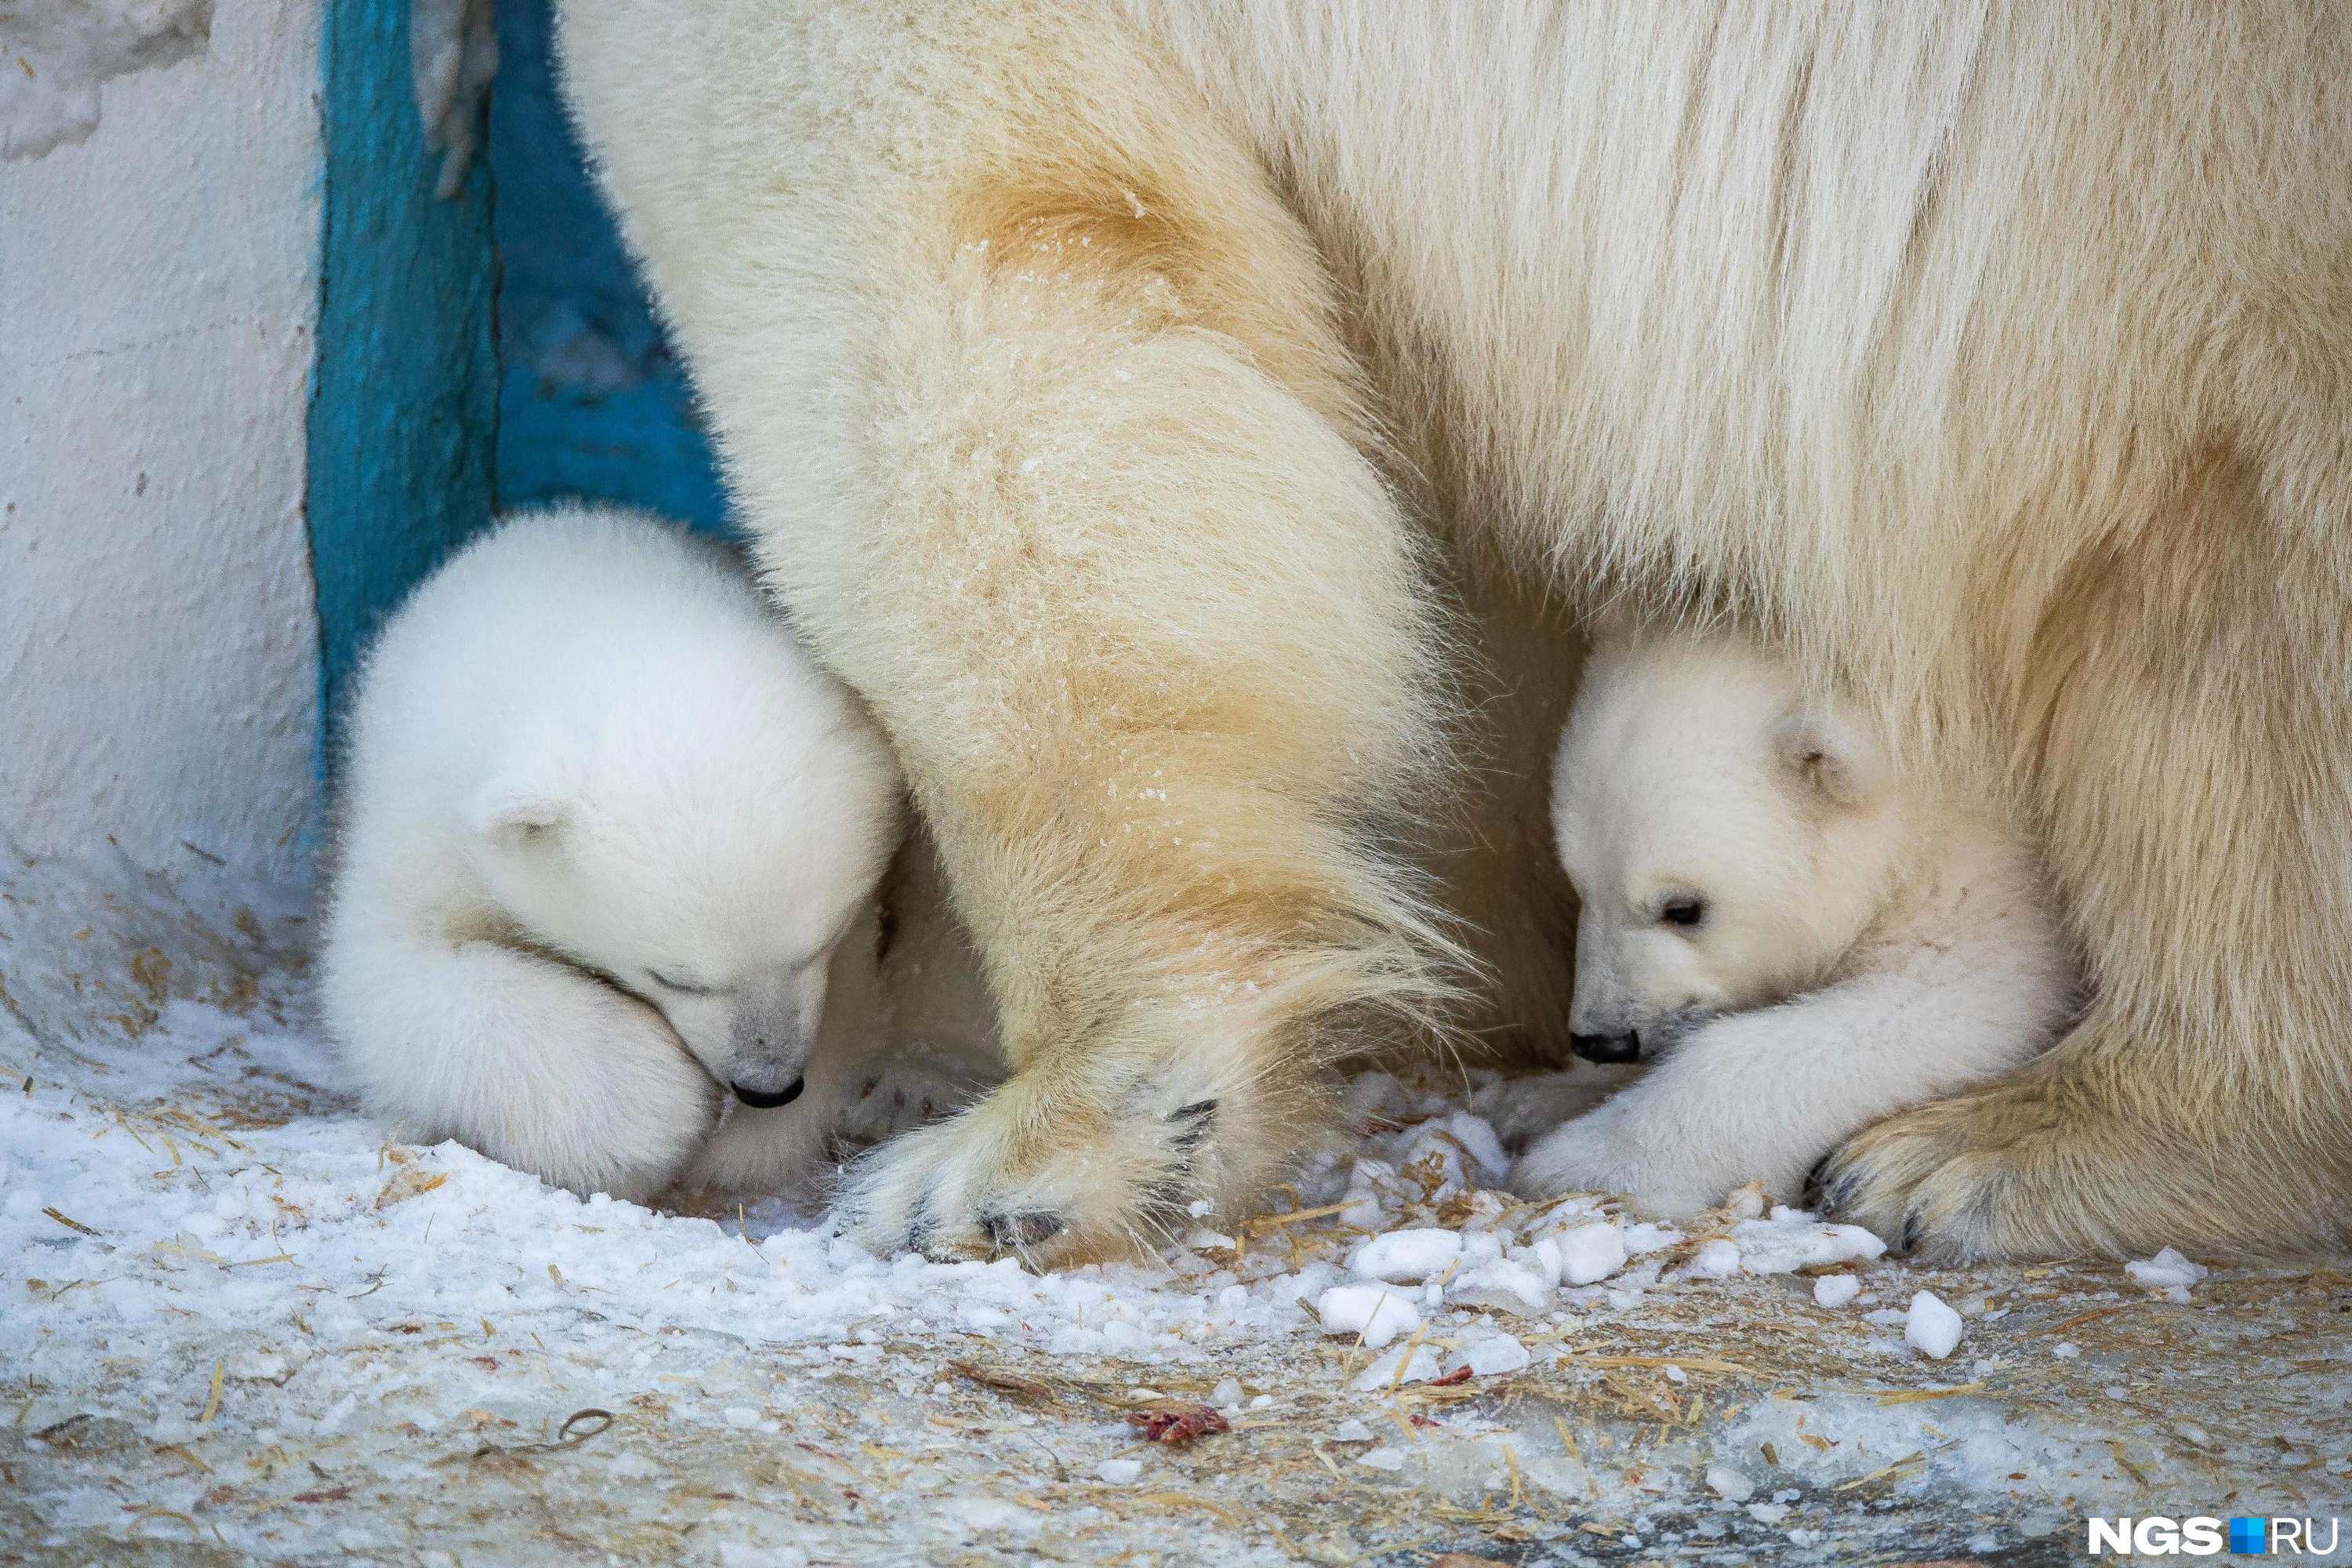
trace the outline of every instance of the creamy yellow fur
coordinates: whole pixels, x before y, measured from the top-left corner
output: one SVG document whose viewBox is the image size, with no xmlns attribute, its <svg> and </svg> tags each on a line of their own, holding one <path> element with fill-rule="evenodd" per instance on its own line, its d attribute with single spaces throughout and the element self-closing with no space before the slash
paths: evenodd
<svg viewBox="0 0 2352 1568">
<path fill-rule="evenodd" d="M 824 8 L 800 0 L 564 0 L 562 39 L 575 107 L 706 398 L 772 583 L 832 665 L 869 698 L 902 752 L 1002 1003 L 1014 1079 L 971 1114 L 886 1150 L 853 1192 L 874 1240 L 1075 1257 L 1208 1198 L 1244 1200 L 1307 1135 L 1323 1068 L 1382 1012 L 1428 1016 L 1459 968 L 1391 843 L 1399 823 L 1444 817 L 1435 760 L 1464 746 L 1473 695 L 1565 681 L 1564 667 L 1469 675 L 1438 584 L 1527 573 L 1567 609 L 1620 595 L 1733 615 L 1878 710 L 1915 762 L 2011 793 L 2046 835 L 2099 994 L 2075 1033 L 2012 1084 L 1894 1119 L 1846 1151 L 1839 1191 L 1853 1213 L 1958 1255 L 2341 1240 L 2352 1201 L 2352 28 L 2333 3 L 1885 5 L 1197 3 Z M 1488 756 L 1505 774 L 1548 702 L 1512 700 Z M 1460 900 L 1486 912 L 1542 907 L 1540 889 Z M 1486 637 L 1498 658 L 1549 637 Z M 1520 984 L 1522 1022 L 1558 1005 Z"/>
</svg>

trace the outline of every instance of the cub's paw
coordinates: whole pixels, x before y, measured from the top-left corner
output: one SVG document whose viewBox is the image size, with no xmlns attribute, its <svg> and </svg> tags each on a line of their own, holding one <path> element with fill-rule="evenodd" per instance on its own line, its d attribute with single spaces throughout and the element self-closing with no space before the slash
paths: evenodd
<svg viewBox="0 0 2352 1568">
<path fill-rule="evenodd" d="M 1722 1204 L 1729 1194 L 1759 1176 L 1747 1152 L 1727 1146 L 1669 1117 L 1662 1121 L 1655 1108 L 1656 1079 L 1626 1091 L 1534 1142 L 1512 1171 L 1509 1185 L 1523 1197 L 1539 1199 L 1584 1191 L 1622 1195 L 1634 1213 L 1654 1219 L 1684 1219 Z"/>
<path fill-rule="evenodd" d="M 1181 1100 L 1159 1084 L 1106 1103 L 1081 1085 L 1039 1081 L 1040 1075 L 1023 1075 L 961 1114 L 881 1144 L 855 1167 L 836 1207 L 847 1234 L 884 1256 L 912 1249 L 936 1258 L 1017 1257 L 1037 1268 L 1153 1250 L 1190 1222 L 1189 1205 L 1215 1194 L 1222 1147 L 1230 1138 L 1230 1110 L 1216 1098 Z"/>
<path fill-rule="evenodd" d="M 685 1172 L 718 1121 L 721 1100 L 717 1086 L 652 1010 L 622 1000 L 599 1013 L 574 1019 L 571 1059 L 543 1058 L 507 1086 L 509 1099 L 480 1107 L 474 1136 L 465 1138 L 487 1153 L 573 1191 L 645 1203 L 667 1188 Z"/>
<path fill-rule="evenodd" d="M 1539 1199 L 1586 1191 L 1623 1195 L 1638 1214 L 1655 1218 L 1682 1218 L 1720 1202 L 1728 1189 L 1678 1168 L 1643 1140 L 1628 1100 L 1621 1097 L 1566 1123 L 1532 1144 L 1513 1168 L 1508 1184 L 1524 1198 Z"/>
<path fill-rule="evenodd" d="M 1905 1111 L 1858 1133 L 1825 1163 L 1818 1178 L 1820 1205 L 1826 1217 L 1864 1226 L 1925 1261 L 1947 1265 L 2125 1251 L 2162 1239 L 2193 1243 L 2197 1226 L 2162 1238 L 2136 1237 L 2135 1209 L 2176 1207 L 2184 1219 L 2197 1205 L 2191 1193 L 2173 1194 L 2191 1170 L 2187 1159 L 2164 1157 L 2098 1110 L 2096 1103 L 2063 1079 L 2032 1074 L 1992 1088 Z"/>
</svg>

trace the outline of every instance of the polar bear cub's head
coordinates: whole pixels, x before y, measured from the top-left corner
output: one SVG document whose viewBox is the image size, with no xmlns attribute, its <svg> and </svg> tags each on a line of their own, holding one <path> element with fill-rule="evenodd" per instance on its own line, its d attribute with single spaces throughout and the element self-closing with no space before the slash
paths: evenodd
<svg viewBox="0 0 2352 1568">
<path fill-rule="evenodd" d="M 824 1008 L 830 959 L 872 899 L 896 837 L 896 782 L 870 740 L 823 699 L 809 706 L 776 703 L 776 690 L 726 693 L 719 703 L 685 698 L 655 726 L 623 716 L 493 783 L 474 798 L 475 864 L 508 919 L 524 937 L 601 974 L 659 1009 L 690 1053 L 747 1105 L 781 1105 L 795 1096 Z"/>
<path fill-rule="evenodd" d="M 1819 984 L 1890 898 L 1901 872 L 1902 814 L 1885 751 L 1865 725 L 1806 694 L 1787 668 L 1733 635 L 1616 628 L 1602 631 L 1591 651 L 1554 764 L 1553 815 L 1559 853 L 1581 901 L 1571 1026 L 1577 1053 L 1600 1061 L 1628 1061 L 1663 1049 L 1704 1018 L 1783 998 Z"/>
<path fill-rule="evenodd" d="M 511 563 L 527 580 L 516 595 L 564 594 L 567 614 L 595 624 L 543 670 L 501 683 L 534 687 L 461 808 L 472 867 L 509 937 L 598 973 L 655 1006 L 714 1079 L 750 1106 L 781 1105 L 796 1095 L 824 1005 L 830 958 L 867 910 L 902 833 L 901 779 L 885 740 L 851 695 L 762 609 L 751 584 L 697 559 L 667 531 L 592 532 L 579 522 L 511 545 L 547 543 L 563 558 Z"/>
</svg>

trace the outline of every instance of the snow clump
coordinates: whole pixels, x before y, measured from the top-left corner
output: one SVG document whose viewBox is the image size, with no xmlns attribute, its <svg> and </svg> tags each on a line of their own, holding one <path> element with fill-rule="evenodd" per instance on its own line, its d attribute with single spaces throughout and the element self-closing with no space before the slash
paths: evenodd
<svg viewBox="0 0 2352 1568">
<path fill-rule="evenodd" d="M 1398 1291 L 1378 1285 L 1338 1286 L 1324 1291 L 1316 1301 L 1315 1311 L 1326 1335 L 1356 1334 L 1367 1348 L 1378 1350 L 1422 1325 L 1422 1315 Z"/>
<path fill-rule="evenodd" d="M 1930 1291 L 1921 1290 L 1913 1295 L 1905 1321 L 1905 1341 L 1929 1359 L 1941 1360 L 1948 1356 L 1960 1342 L 1963 1321 L 1960 1314 Z"/>
</svg>

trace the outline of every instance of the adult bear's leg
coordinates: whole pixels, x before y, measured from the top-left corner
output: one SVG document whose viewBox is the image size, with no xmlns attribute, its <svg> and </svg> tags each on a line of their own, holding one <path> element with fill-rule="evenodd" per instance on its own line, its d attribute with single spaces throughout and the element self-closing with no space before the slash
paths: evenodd
<svg viewBox="0 0 2352 1568">
<path fill-rule="evenodd" d="M 2218 1251 L 2292 1251 L 2352 1236 L 2352 409 L 2323 375 L 2305 384 L 2309 394 L 2246 418 L 2246 445 L 2215 447 L 2189 465 L 2171 500 L 2137 536 L 2084 558 L 2043 620 L 2025 707 L 2031 780 L 2091 959 L 2096 999 L 2068 1039 L 2006 1085 L 1900 1115 L 1857 1138 L 1830 1173 L 1831 1206 L 1938 1257 L 1981 1258 L 2073 1253 L 2143 1254 L 2165 1244 Z M 2280 360 L 2266 367 L 2271 389 L 2288 378 Z"/>
<path fill-rule="evenodd" d="M 1371 458 L 1371 430 L 1324 268 L 1257 166 L 1112 25 L 1074 7 L 1016 25 L 949 6 L 874 22 L 854 9 L 572 0 L 563 37 L 574 101 L 693 366 L 771 584 L 825 659 L 869 700 L 898 747 L 1001 1006 L 1010 1081 L 965 1113 L 881 1147 L 852 1174 L 844 1211 L 873 1247 L 1061 1260 L 1154 1239 L 1203 1208 L 1250 1202 L 1311 1136 L 1335 1056 L 1427 1015 L 1444 993 L 1446 951 L 1397 866 L 1386 831 L 1431 799 L 1440 642 L 1415 537 Z"/>
<path fill-rule="evenodd" d="M 1985 250 L 1941 420 L 1954 524 L 1978 542 L 1968 584 L 1941 613 L 1918 603 L 1885 643 L 1966 647 L 1975 701 L 2008 732 L 2021 798 L 2041 830 L 2087 962 L 2093 996 L 2069 1037 L 2005 1085 L 1893 1118 L 1848 1146 L 1828 1189 L 1847 1211 L 1943 1257 L 2309 1249 L 2352 1238 L 2352 207 L 2342 175 L 2352 144 L 2352 43 L 2326 5 L 2185 9 L 2122 31 L 2030 9 L 2012 14 L 2026 116 L 1980 115 L 1975 152 L 1949 166 L 2021 170 L 2019 208 Z M 1948 294 L 1920 319 L 1958 323 Z M 1965 206 L 1966 180 L 1939 195 Z"/>
</svg>

